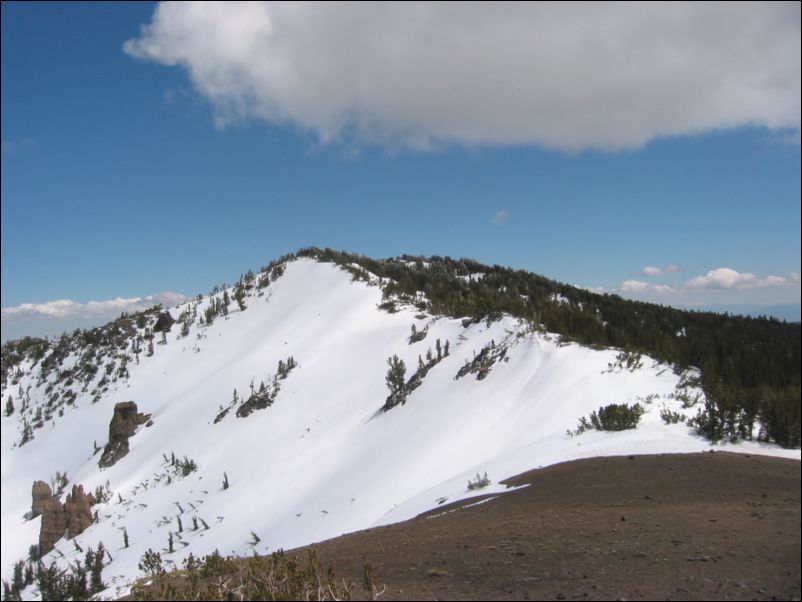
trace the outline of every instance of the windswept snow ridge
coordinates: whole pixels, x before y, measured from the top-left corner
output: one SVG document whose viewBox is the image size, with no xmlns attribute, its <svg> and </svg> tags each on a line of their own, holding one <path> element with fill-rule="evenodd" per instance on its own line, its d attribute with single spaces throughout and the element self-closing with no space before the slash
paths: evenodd
<svg viewBox="0 0 802 602">
<path fill-rule="evenodd" d="M 664 425 L 659 410 L 684 411 L 677 392 L 682 377 L 645 356 L 638 367 L 624 366 L 616 350 L 596 350 L 569 343 L 511 317 L 463 326 L 462 320 L 420 315 L 419 309 L 401 307 L 397 313 L 381 312 L 382 294 L 373 277 L 364 283 L 332 264 L 299 258 L 286 264 L 284 273 L 245 298 L 246 310 L 240 310 L 232 295 L 227 316 L 218 316 L 211 325 L 193 321 L 184 337 L 177 322 L 149 357 L 144 352 L 93 404 L 92 390 L 82 391 L 60 416 L 54 415 L 20 447 L 21 412 L 2 418 L 2 576 L 10 580 L 12 567 L 38 539 L 41 518 L 29 519 L 32 482 L 62 472 L 89 491 L 108 483 L 112 498 L 92 507 L 99 520 L 76 538 L 84 549 L 102 542 L 113 558 L 102 574 L 112 596 L 124 591 L 139 573 L 138 562 L 149 548 L 178 566 L 189 553 L 251 554 L 291 548 L 368 527 L 405 520 L 448 501 L 505 490 L 498 481 L 531 468 L 597 455 L 697 452 L 712 447 L 684 424 Z M 104 446 L 115 404 L 131 400 L 154 421 L 130 438 L 130 452 L 108 469 L 99 469 L 94 444 Z M 389 391 L 385 379 L 388 358 L 396 354 L 407 366 L 407 379 L 438 340 L 449 343 L 449 354 L 431 367 L 403 404 L 380 412 Z M 615 433 L 592 431 L 570 437 L 580 418 L 608 403 L 638 403 L 647 410 L 637 429 Z M 39 383 L 36 365 L 26 364 L 16 384 L 3 392 L 2 403 L 24 391 L 33 407 L 47 402 L 49 379 Z M 236 417 L 233 391 L 241 402 L 259 390 L 261 382 L 271 391 L 270 402 L 244 417 Z M 724 447 L 728 450 L 800 458 L 800 452 L 752 442 Z M 44 560 L 65 566 L 81 557 L 72 542 L 62 538 Z M 201 317 L 211 302 L 207 297 L 169 310 L 174 319 L 193 307 Z M 193 459 L 198 469 L 184 476 L 171 465 L 171 456 Z M 467 483 L 475 474 L 486 472 L 493 483 L 488 487 L 468 492 Z M 428 329 L 425 339 L 409 344 L 411 324 Z M 280 375 L 279 363 L 291 357 L 297 365 Z M 456 378 L 462 367 L 473 362 L 479 367 Z M 170 532 L 175 536 L 175 552 L 167 552 Z M 77 356 L 64 358 L 62 369 L 75 364 Z M 128 533 L 129 547 L 123 547 L 123 530 Z M 233 409 L 214 421 L 229 405 Z M 37 596 L 34 586 L 25 595 Z"/>
</svg>

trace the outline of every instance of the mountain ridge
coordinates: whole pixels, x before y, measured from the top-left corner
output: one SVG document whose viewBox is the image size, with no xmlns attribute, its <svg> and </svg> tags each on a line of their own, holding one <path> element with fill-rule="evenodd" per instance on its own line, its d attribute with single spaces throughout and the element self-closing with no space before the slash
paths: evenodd
<svg viewBox="0 0 802 602">
<path fill-rule="evenodd" d="M 441 260 L 404 257 L 384 265 L 327 250 L 304 250 L 266 265 L 258 274 L 245 273 L 237 284 L 170 310 L 159 309 L 121 318 L 103 328 L 63 338 L 44 348 L 37 341 L 3 347 L 3 406 L 15 394 L 16 410 L 3 418 L 3 530 L 3 577 L 36 539 L 37 519 L 20 522 L 33 481 L 63 470 L 90 491 L 108 482 L 113 499 L 97 504 L 99 521 L 78 537 L 84 546 L 121 544 L 124 527 L 132 547 L 113 550 L 114 559 L 102 571 L 107 584 L 124 588 L 138 572 L 139 557 L 148 549 L 167 546 L 167 534 L 179 534 L 189 544 L 170 554 L 177 562 L 187 553 L 271 551 L 415 516 L 446 496 L 452 500 L 471 495 L 463 485 L 477 472 L 490 472 L 492 492 L 501 478 L 538 466 L 587 455 L 709 450 L 711 444 L 686 425 L 662 425 L 660 410 L 682 412 L 691 399 L 705 397 L 698 372 L 629 352 L 575 344 L 524 315 L 505 314 L 504 299 L 520 300 L 520 310 L 562 315 L 580 293 L 566 289 L 550 290 L 534 309 L 518 290 L 492 295 L 494 268 L 470 262 L 439 291 L 421 274 Z M 131 437 L 130 453 L 108 469 L 99 470 L 94 452 L 105 440 L 113 404 L 133 399 L 154 421 Z M 594 431 L 569 437 L 580 418 L 609 402 L 641 403 L 647 410 L 640 428 L 615 434 Z M 387 359 L 398 354 L 411 373 L 429 351 L 439 359 L 404 403 L 385 411 Z M 502 349 L 482 372 L 458 374 L 486 349 Z M 730 448 L 797 457 L 799 452 L 747 441 Z M 65 562 L 74 557 L 72 542 L 62 540 L 47 561 Z M 253 398 L 267 400 L 245 418 L 228 411 Z M 197 469 L 179 477 L 170 454 L 193 461 Z M 457 319 L 438 312 L 482 307 Z M 190 526 L 197 516 L 210 526 L 195 532 Z M 450 354 L 442 358 L 437 341 L 450 342 Z M 21 444 L 27 421 L 32 438 Z M 249 533 L 257 534 L 261 543 L 249 545 Z M 417 277 L 414 296 L 406 281 Z M 413 341 L 412 325 L 425 337 Z M 260 383 L 272 394 L 259 398 Z M 224 453 L 207 448 L 225 443 Z M 32 428 L 39 410 L 42 427 Z"/>
</svg>

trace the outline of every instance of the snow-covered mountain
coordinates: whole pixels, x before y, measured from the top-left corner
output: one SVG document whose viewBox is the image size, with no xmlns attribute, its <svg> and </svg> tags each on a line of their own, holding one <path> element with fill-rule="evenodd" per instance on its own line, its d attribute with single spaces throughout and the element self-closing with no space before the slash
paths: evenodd
<svg viewBox="0 0 802 602">
<path fill-rule="evenodd" d="M 72 540 L 62 537 L 43 561 L 65 567 L 102 542 L 109 553 L 102 575 L 111 596 L 123 591 L 140 573 L 138 562 L 149 548 L 178 565 L 190 553 L 252 554 L 291 548 L 361 529 L 408 519 L 441 503 L 505 488 L 497 482 L 525 470 L 571 459 L 603 455 L 701 451 L 712 445 L 684 423 L 666 424 L 660 412 L 696 413 L 689 405 L 703 397 L 691 370 L 683 372 L 649 358 L 569 343 L 530 322 L 502 314 L 480 321 L 435 316 L 411 304 L 398 303 L 388 310 L 381 279 L 359 268 L 350 271 L 309 257 L 274 264 L 264 275 L 250 276 L 238 285 L 168 310 L 175 322 L 165 333 L 165 316 L 153 311 L 112 325 L 92 349 L 65 343 L 42 357 L 30 348 L 9 371 L 3 390 L 2 427 L 2 577 L 11 580 L 13 562 L 28 557 L 30 546 L 39 542 L 42 516 L 31 518 L 31 490 L 34 480 L 49 482 L 58 471 L 89 492 L 102 491 L 106 499 L 91 506 L 97 520 Z M 148 417 L 128 440 L 129 452 L 104 469 L 98 466 L 116 404 L 131 401 Z M 640 404 L 646 411 L 635 430 L 572 434 L 581 418 L 610 403 Z M 402 390 L 388 402 L 388 361 L 395 355 L 407 366 Z M 726 449 L 800 458 L 800 451 L 745 441 Z M 486 488 L 469 492 L 467 482 L 485 471 L 492 483 Z M 25 595 L 38 595 L 33 585 Z"/>
</svg>

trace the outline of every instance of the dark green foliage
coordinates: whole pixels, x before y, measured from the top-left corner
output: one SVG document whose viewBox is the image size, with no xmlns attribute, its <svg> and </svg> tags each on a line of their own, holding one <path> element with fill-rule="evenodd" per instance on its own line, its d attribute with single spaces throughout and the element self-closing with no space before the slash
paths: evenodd
<svg viewBox="0 0 802 602">
<path fill-rule="evenodd" d="M 477 472 L 475 479 L 469 481 L 467 486 L 468 490 L 474 490 L 483 488 L 488 486 L 491 482 L 486 471 L 481 477 Z"/>
<path fill-rule="evenodd" d="M 6 593 L 6 599 L 19 600 L 22 588 L 35 582 L 43 600 L 90 600 L 95 594 L 106 589 L 106 584 L 102 581 L 103 559 L 106 552 L 101 541 L 96 552 L 90 548 L 86 552 L 84 563 L 77 561 L 70 565 L 68 569 L 59 569 L 55 562 L 46 567 L 40 560 L 36 565 L 35 575 L 32 562 L 27 565 L 24 581 L 19 580 L 16 567 L 22 568 L 23 562 L 15 564 L 13 580 Z"/>
<path fill-rule="evenodd" d="M 37 585 L 43 601 L 44 600 L 59 601 L 67 599 L 67 580 L 63 572 L 59 570 L 55 563 L 52 563 L 48 568 L 41 564 L 37 573 Z"/>
<path fill-rule="evenodd" d="M 128 548 L 129 546 L 129 539 L 127 531 L 127 530 L 124 526 L 123 531 L 124 548 Z"/>
<path fill-rule="evenodd" d="M 800 386 L 790 386 L 783 388 L 763 388 L 760 406 L 760 416 L 763 426 L 762 438 L 779 443 L 782 447 L 791 448 L 800 448 Z"/>
<path fill-rule="evenodd" d="M 242 283 L 240 282 L 235 285 L 233 293 L 234 300 L 236 301 L 240 310 L 243 311 L 247 308 L 244 301 L 245 297 L 245 289 Z"/>
<path fill-rule="evenodd" d="M 636 428 L 637 424 L 644 412 L 643 407 L 637 403 L 632 406 L 625 404 L 611 404 L 599 408 L 598 412 L 592 412 L 589 420 L 583 417 L 581 419 L 578 427 L 574 434 L 580 434 L 588 430 L 593 429 L 603 431 L 618 431 L 632 429 Z"/>
<path fill-rule="evenodd" d="M 177 460 L 175 464 L 178 469 L 181 475 L 185 477 L 197 470 L 197 465 L 194 460 L 184 456 L 183 460 Z"/>
<path fill-rule="evenodd" d="M 676 424 L 687 420 L 687 416 L 681 413 L 668 410 L 667 408 L 660 409 L 660 416 L 665 424 Z"/>
<path fill-rule="evenodd" d="M 63 474 L 59 471 L 56 471 L 55 475 L 51 478 L 50 485 L 51 483 L 51 488 L 55 497 L 61 497 L 65 490 L 69 482 L 68 476 L 66 470 Z"/>
<path fill-rule="evenodd" d="M 153 332 L 160 332 L 165 333 L 170 331 L 172 327 L 176 320 L 172 316 L 169 312 L 165 311 L 165 312 L 160 313 L 153 327 Z"/>
<path fill-rule="evenodd" d="M 476 380 L 482 380 L 486 378 L 494 365 L 498 362 L 506 359 L 507 347 L 502 345 L 496 346 L 495 342 L 491 340 L 491 343 L 482 348 L 472 361 L 470 361 L 460 368 L 455 376 L 455 381 L 468 374 L 476 374 Z M 441 353 L 438 345 L 438 358 L 440 358 Z"/>
<path fill-rule="evenodd" d="M 106 486 L 98 485 L 93 493 L 94 503 L 98 504 L 101 503 L 105 503 L 111 499 L 112 495 L 110 488 L 108 480 L 105 485 Z M 95 454 L 99 448 L 95 444 Z"/>
<path fill-rule="evenodd" d="M 421 330 L 417 330 L 415 324 L 412 324 L 411 329 L 411 333 L 409 339 L 409 343 L 413 344 L 424 339 L 428 333 L 428 326 Z"/>
<path fill-rule="evenodd" d="M 397 313 L 397 308 L 395 303 L 391 301 L 385 301 L 378 305 L 378 308 L 385 311 L 389 313 Z"/>
<path fill-rule="evenodd" d="M 292 355 L 285 360 L 279 360 L 276 375 L 272 378 L 272 383 L 266 384 L 262 381 L 257 390 L 252 380 L 250 389 L 251 393 L 247 400 L 243 401 L 236 411 L 236 417 L 246 417 L 256 410 L 264 409 L 271 406 L 274 402 L 280 390 L 280 381 L 285 380 L 291 371 L 299 366 Z M 234 398 L 227 408 L 222 408 L 215 418 L 214 422 L 217 423 L 225 417 L 231 408 L 237 404 L 236 389 L 234 393 Z"/>
<path fill-rule="evenodd" d="M 387 360 L 389 367 L 386 377 L 386 383 L 391 395 L 400 391 L 405 382 L 406 367 L 403 360 L 399 359 L 397 355 L 394 355 Z"/>
<path fill-rule="evenodd" d="M 39 561 L 41 557 L 39 545 L 37 544 L 32 544 L 29 548 L 29 553 L 28 558 L 30 563 L 35 563 Z"/>
<path fill-rule="evenodd" d="M 7 401 L 5 410 L 5 414 L 8 418 L 10 416 L 14 413 L 14 407 L 13 400 L 12 396 L 9 395 L 9 397 Z"/>
<path fill-rule="evenodd" d="M 139 570 L 151 577 L 155 577 L 164 574 L 165 571 L 162 564 L 161 555 L 149 548 L 142 556 L 138 566 Z"/>
<path fill-rule="evenodd" d="M 443 357 L 433 358 L 431 348 L 429 348 L 426 355 L 427 359 L 425 363 L 419 354 L 418 359 L 418 364 L 416 372 L 404 383 L 404 379 L 405 371 L 393 376 L 394 379 L 400 377 L 401 386 L 396 389 L 391 389 L 390 393 L 381 409 L 386 412 L 396 406 L 405 404 L 408 397 L 413 391 L 421 385 L 429 370 L 439 363 Z M 394 368 L 393 357 L 387 360 L 391 367 L 388 373 L 388 378 Z M 400 365 L 397 369 L 404 368 L 403 361 L 401 360 Z"/>
</svg>

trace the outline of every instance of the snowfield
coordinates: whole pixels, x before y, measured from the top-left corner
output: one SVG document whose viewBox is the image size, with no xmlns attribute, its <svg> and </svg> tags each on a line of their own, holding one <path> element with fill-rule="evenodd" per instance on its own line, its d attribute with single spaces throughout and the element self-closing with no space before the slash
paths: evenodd
<svg viewBox="0 0 802 602">
<path fill-rule="evenodd" d="M 193 324 L 189 336 L 178 338 L 178 323 L 152 356 L 128 365 L 129 375 L 93 405 L 87 392 L 21 447 L 19 412 L 2 420 L 2 578 L 10 580 L 13 562 L 27 557 L 30 544 L 37 543 L 41 518 L 25 520 L 31 506 L 31 485 L 36 478 L 47 482 L 59 470 L 89 492 L 108 481 L 113 497 L 94 507 L 100 520 L 75 539 L 85 548 L 103 542 L 113 558 L 103 572 L 107 597 L 122 594 L 139 574 L 138 562 L 149 548 L 178 565 L 187 555 L 264 553 L 316 542 L 349 532 L 408 519 L 439 504 L 506 489 L 497 482 L 523 471 L 568 460 L 603 455 L 699 452 L 713 447 L 685 424 L 665 425 L 658 414 L 662 407 L 695 415 L 673 396 L 681 377 L 647 357 L 636 371 L 614 366 L 618 352 L 560 343 L 560 337 L 537 331 L 511 317 L 464 326 L 461 320 L 425 315 L 410 307 L 391 314 L 376 308 L 382 301 L 380 287 L 352 281 L 351 274 L 332 264 L 302 258 L 288 263 L 284 274 L 264 289 L 264 295 L 248 297 L 244 312 L 232 301 L 228 318 L 218 317 L 211 326 Z M 130 440 L 130 452 L 112 467 L 100 471 L 93 444 L 105 445 L 115 403 L 134 400 L 140 412 L 152 414 L 153 426 L 140 428 Z M 385 377 L 388 358 L 395 354 L 405 361 L 408 378 L 438 338 L 450 343 L 450 354 L 434 366 L 404 404 L 380 413 L 388 393 Z M 215 425 L 217 413 L 230 403 L 235 388 L 240 398 L 249 396 L 251 382 L 270 382 L 280 361 L 292 356 L 299 365 L 286 376 L 273 405 L 240 419 L 233 409 Z M 591 431 L 570 437 L 580 418 L 609 403 L 637 403 L 647 409 L 637 429 L 615 433 Z M 483 381 L 470 374 L 455 380 L 458 370 L 491 342 L 507 347 L 506 358 L 494 364 Z M 747 442 L 714 448 L 800 459 L 800 451 Z M 81 557 L 71 540 L 62 539 L 44 560 L 64 566 Z M 198 471 L 167 479 L 170 454 L 195 460 Z M 37 387 L 35 370 L 20 380 L 35 402 L 46 399 L 44 385 Z M 468 480 L 486 471 L 492 482 L 486 489 L 467 491 Z M 412 324 L 429 330 L 425 339 L 408 343 Z M 175 553 L 166 553 L 169 532 L 176 536 Z M 3 403 L 17 393 L 16 385 L 3 392 Z M 123 528 L 128 533 L 130 548 L 123 548 Z M 35 585 L 26 591 L 26 598 L 36 598 Z M 200 315 L 209 302 L 206 297 L 197 308 Z M 187 305 L 170 310 L 176 318 Z M 222 489 L 225 472 L 231 487 Z"/>
</svg>

